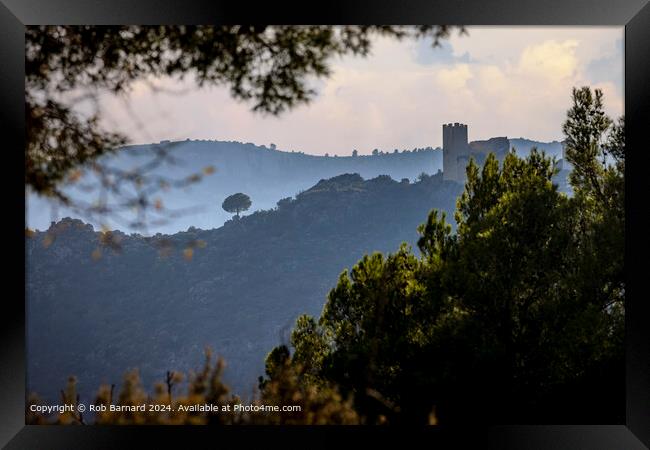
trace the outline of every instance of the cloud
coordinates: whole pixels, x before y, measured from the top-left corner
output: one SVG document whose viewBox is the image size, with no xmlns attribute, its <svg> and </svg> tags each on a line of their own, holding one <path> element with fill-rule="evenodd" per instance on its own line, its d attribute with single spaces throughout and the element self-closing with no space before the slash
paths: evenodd
<svg viewBox="0 0 650 450">
<path fill-rule="evenodd" d="M 438 47 L 433 47 L 431 40 L 421 39 L 412 47 L 413 60 L 417 63 L 422 65 L 441 64 L 464 63 L 470 63 L 472 61 L 468 52 L 466 52 L 459 56 L 455 55 L 453 48 L 449 41 L 442 41 Z"/>
<path fill-rule="evenodd" d="M 319 94 L 310 105 L 301 106 L 279 118 L 251 114 L 250 104 L 233 101 L 225 87 L 197 89 L 191 81 L 154 80 L 169 89 L 188 91 L 184 95 L 147 92 L 143 86 L 138 86 L 129 102 L 132 113 L 140 117 L 142 126 L 135 123 L 119 100 L 106 98 L 104 110 L 110 111 L 114 123 L 131 132 L 133 139 L 139 142 L 185 138 L 251 141 L 260 144 L 276 143 L 279 148 L 317 154 L 348 154 L 356 147 L 360 153 L 369 153 L 375 148 L 387 150 L 441 145 L 441 124 L 451 122 L 468 122 L 470 139 L 484 139 L 495 136 L 525 137 L 547 141 L 562 139 L 561 126 L 570 105 L 571 87 L 586 85 L 603 88 L 607 113 L 615 117 L 623 113 L 622 70 L 622 27 L 469 27 L 469 36 L 454 37 L 433 49 L 428 41 L 399 41 L 383 38 L 374 41 L 372 54 L 368 58 L 352 57 L 337 58 L 333 61 L 331 78 L 313 81 Z"/>
<path fill-rule="evenodd" d="M 519 62 L 518 70 L 525 76 L 535 76 L 557 81 L 574 78 L 578 68 L 578 60 L 575 53 L 579 43 L 575 40 L 569 40 L 560 42 L 553 40 L 549 40 L 536 45 L 532 45 L 525 48 L 522 53 Z"/>
<path fill-rule="evenodd" d="M 623 39 L 617 39 L 612 49 L 603 48 L 603 57 L 592 59 L 587 65 L 586 70 L 589 77 L 593 82 L 613 82 L 616 86 L 623 87 L 623 70 L 624 62 L 621 56 L 623 53 Z"/>
<path fill-rule="evenodd" d="M 436 76 L 436 80 L 440 86 L 453 92 L 456 92 L 465 88 L 469 79 L 473 77 L 472 69 L 470 71 L 470 66 L 466 64 L 458 64 L 448 68 L 442 68 L 437 71 Z"/>
</svg>

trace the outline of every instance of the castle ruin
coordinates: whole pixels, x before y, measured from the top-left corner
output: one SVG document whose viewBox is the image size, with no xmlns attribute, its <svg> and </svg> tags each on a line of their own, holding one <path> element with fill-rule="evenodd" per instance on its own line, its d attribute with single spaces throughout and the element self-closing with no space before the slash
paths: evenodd
<svg viewBox="0 0 650 450">
<path fill-rule="evenodd" d="M 458 123 L 450 124 L 443 124 L 443 179 L 460 182 L 464 182 L 465 176 L 464 169 L 469 161 L 469 157 L 470 151 L 468 142 L 467 125 Z"/>
<path fill-rule="evenodd" d="M 467 124 L 455 123 L 443 124 L 443 180 L 448 180 L 460 183 L 464 183 L 466 179 L 466 168 L 471 157 L 479 164 L 482 164 L 489 153 L 493 153 L 501 163 L 509 150 L 509 141 L 507 137 L 497 137 L 482 141 L 478 141 L 468 142 L 468 129 Z"/>
</svg>

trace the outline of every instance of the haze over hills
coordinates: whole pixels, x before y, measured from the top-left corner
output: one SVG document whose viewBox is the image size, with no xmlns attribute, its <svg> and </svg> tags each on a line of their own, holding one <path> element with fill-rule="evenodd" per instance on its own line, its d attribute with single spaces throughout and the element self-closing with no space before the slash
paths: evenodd
<svg viewBox="0 0 650 450">
<path fill-rule="evenodd" d="M 430 209 L 444 210 L 451 225 L 456 201 L 464 186 L 453 181 L 444 181 L 442 171 L 433 175 L 420 175 L 415 183 L 403 176 L 398 181 L 385 174 L 366 180 L 358 174 L 345 174 L 320 180 L 302 192 L 278 196 L 272 206 L 239 219 L 229 219 L 220 227 L 202 226 L 190 215 L 186 231 L 148 236 L 117 231 L 101 233 L 81 220 L 67 218 L 51 225 L 48 230 L 33 232 L 26 242 L 27 270 L 28 388 L 53 401 L 69 374 L 79 377 L 81 397 L 91 401 L 100 382 L 119 383 L 125 370 L 138 367 L 146 385 L 162 379 L 167 370 L 188 370 L 200 365 L 203 347 L 209 345 L 229 363 L 225 378 L 241 395 L 250 395 L 257 376 L 262 374 L 265 354 L 282 341 L 300 314 L 318 315 L 340 272 L 356 263 L 365 253 L 395 251 L 403 241 L 415 247 L 418 225 L 424 222 Z M 271 192 L 282 192 L 290 183 L 281 184 L 283 174 L 298 173 L 291 182 L 315 177 L 324 169 L 335 171 L 339 165 L 356 164 L 370 172 L 381 171 L 392 163 L 405 173 L 416 170 L 416 161 L 435 159 L 441 152 L 435 149 L 362 157 L 328 158 L 274 151 L 240 143 L 222 146 L 220 168 L 232 182 L 266 179 Z M 181 143 L 179 148 L 189 144 L 184 155 L 198 167 L 214 162 L 212 146 Z M 262 184 L 239 185 L 239 191 L 262 193 Z M 219 177 L 198 185 L 206 196 Z M 555 178 L 560 187 L 566 186 L 566 170 Z M 278 180 L 280 187 L 274 187 L 272 180 Z M 163 170 L 179 170 L 173 165 Z M 213 192 L 214 203 L 221 204 Z"/>
<path fill-rule="evenodd" d="M 543 151 L 548 155 L 554 157 L 559 160 L 563 157 L 562 148 L 562 142 L 557 141 L 543 142 L 535 141 L 521 137 L 519 138 L 509 138 L 510 147 L 515 149 L 517 155 L 521 157 L 527 155 L 533 147 L 537 148 L 539 151 Z"/>
<path fill-rule="evenodd" d="M 75 219 L 63 219 L 44 232 L 36 232 L 27 239 L 27 312 L 28 390 L 38 392 L 44 399 L 55 400 L 69 375 L 77 375 L 82 401 L 91 401 L 101 382 L 120 384 L 125 369 L 138 367 L 146 387 L 163 378 L 166 370 L 187 370 L 200 366 L 203 347 L 209 345 L 229 363 L 224 377 L 240 395 L 249 395 L 263 369 L 265 354 L 284 339 L 300 313 L 319 314 L 329 290 L 335 286 L 339 274 L 366 253 L 395 251 L 403 241 L 414 245 L 418 237 L 416 229 L 432 208 L 444 210 L 450 218 L 463 186 L 442 180 L 442 175 L 425 176 L 415 183 L 394 181 L 388 175 L 365 180 L 357 174 L 348 174 L 321 181 L 292 199 L 283 198 L 273 210 L 259 211 L 240 219 L 229 220 L 221 228 L 202 230 L 194 228 L 171 235 L 143 236 L 118 232 L 97 233 L 92 226 Z"/>
<path fill-rule="evenodd" d="M 154 151 L 162 145 L 177 162 L 170 164 L 165 164 L 155 169 L 154 174 L 178 178 L 197 172 L 208 166 L 214 166 L 216 173 L 187 188 L 166 191 L 163 198 L 165 206 L 173 210 L 198 206 L 198 212 L 191 214 L 186 214 L 162 226 L 151 228 L 150 232 L 174 233 L 192 226 L 204 229 L 219 227 L 231 216 L 221 209 L 221 203 L 227 196 L 242 191 L 251 197 L 252 205 L 250 212 L 272 208 L 279 199 L 292 196 L 324 179 L 346 173 L 357 173 L 366 179 L 386 174 L 396 180 L 407 178 L 413 182 L 420 173 L 435 174 L 442 169 L 442 149 L 429 147 L 409 150 L 391 150 L 372 155 L 346 156 L 318 156 L 297 152 L 289 152 L 250 143 L 214 141 L 188 140 L 168 143 L 131 146 L 104 159 L 106 163 L 126 170 L 149 160 Z M 52 219 L 52 209 L 47 200 L 29 194 L 27 201 L 29 227 L 41 230 L 47 229 Z M 511 139 L 510 144 L 521 154 L 527 153 L 534 145 L 559 158 L 561 154 L 560 142 L 543 143 L 522 139 Z M 75 198 L 91 202 L 97 197 L 97 193 L 88 193 L 77 187 L 83 185 L 83 181 L 66 189 Z M 77 216 L 63 206 L 56 211 L 56 217 Z M 125 229 L 123 224 L 113 223 L 108 219 L 108 229 Z M 101 223 L 92 223 L 97 229 Z"/>
</svg>

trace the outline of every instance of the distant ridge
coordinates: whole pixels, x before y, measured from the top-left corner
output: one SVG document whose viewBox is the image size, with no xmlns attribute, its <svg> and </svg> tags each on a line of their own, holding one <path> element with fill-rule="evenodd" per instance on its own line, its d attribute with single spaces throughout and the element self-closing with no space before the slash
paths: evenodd
<svg viewBox="0 0 650 450">
<path fill-rule="evenodd" d="M 184 176 L 208 166 L 215 166 L 216 172 L 188 189 L 167 191 L 163 199 L 166 207 L 173 209 L 196 207 L 200 209 L 198 213 L 174 219 L 169 225 L 151 228 L 151 232 L 173 233 L 195 226 L 205 229 L 220 227 L 229 218 L 229 214 L 222 210 L 220 206 L 225 197 L 236 192 L 243 192 L 250 196 L 253 204 L 249 212 L 273 207 L 279 199 L 290 197 L 322 180 L 346 173 L 357 173 L 364 178 L 373 178 L 382 175 L 387 175 L 398 181 L 406 178 L 413 182 L 421 173 L 432 175 L 442 169 L 442 150 L 430 147 L 405 150 L 377 151 L 377 155 L 341 156 L 321 156 L 277 149 L 272 145 L 258 145 L 234 141 L 188 140 L 164 141 L 158 144 L 136 145 L 129 146 L 105 160 L 118 167 L 127 168 L 145 161 L 154 148 L 161 145 L 170 149 L 172 156 L 180 162 L 175 165 L 165 165 L 157 169 L 157 173 L 173 177 Z M 35 229 L 47 229 L 52 219 L 52 212 L 46 200 L 30 195 L 27 200 L 28 216 L 28 227 Z M 561 153 L 560 143 L 543 143 L 522 139 L 511 139 L 510 144 L 523 154 L 533 146 L 548 149 L 547 153 Z M 91 201 L 95 198 L 72 188 L 68 191 L 82 199 Z M 70 210 L 62 207 L 57 213 L 58 217 L 77 216 Z M 108 222 L 109 228 L 121 228 L 122 224 L 115 224 Z M 102 224 L 92 223 L 97 229 Z"/>
</svg>

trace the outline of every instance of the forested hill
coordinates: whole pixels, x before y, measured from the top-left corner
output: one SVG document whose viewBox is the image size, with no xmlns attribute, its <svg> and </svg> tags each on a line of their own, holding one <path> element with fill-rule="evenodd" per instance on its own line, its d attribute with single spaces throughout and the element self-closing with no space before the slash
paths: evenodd
<svg viewBox="0 0 650 450">
<path fill-rule="evenodd" d="M 346 173 L 357 173 L 367 179 L 386 174 L 397 180 L 408 178 L 411 182 L 422 173 L 433 175 L 442 169 L 442 149 L 427 148 L 378 150 L 375 155 L 344 156 L 315 156 L 300 152 L 282 151 L 272 146 L 256 145 L 249 143 L 202 140 L 186 140 L 157 144 L 130 146 L 103 159 L 107 164 L 127 170 L 146 164 L 157 150 L 163 149 L 169 153 L 173 162 L 167 162 L 156 168 L 152 174 L 174 178 L 182 178 L 211 166 L 217 169 L 215 173 L 186 189 L 172 189 L 164 193 L 164 205 L 172 210 L 186 208 L 198 209 L 197 213 L 185 215 L 157 228 L 152 228 L 152 232 L 174 233 L 193 225 L 202 228 L 215 228 L 221 226 L 230 216 L 219 207 L 226 197 L 237 192 L 243 192 L 250 196 L 252 203 L 251 211 L 273 208 L 278 199 L 293 195 L 312 186 L 320 180 Z M 30 194 L 28 201 L 28 223 L 31 228 L 45 229 L 49 226 L 52 212 L 45 200 Z M 535 145 L 549 154 L 558 156 L 561 152 L 561 146 L 559 142 L 543 143 L 522 139 L 510 140 L 510 147 L 515 146 L 520 155 L 525 155 Z M 70 197 L 85 200 L 91 205 L 98 195 L 71 186 Z M 73 212 L 59 206 L 57 217 L 74 216 Z M 112 228 L 122 228 L 123 223 L 107 223 Z M 75 186 L 85 186 L 83 179 Z"/>
<path fill-rule="evenodd" d="M 77 375 L 82 401 L 90 401 L 101 382 L 120 384 L 125 369 L 138 367 L 146 386 L 164 378 L 165 370 L 186 370 L 199 366 L 204 346 L 209 346 L 227 360 L 226 380 L 242 395 L 249 395 L 263 369 L 265 354 L 286 337 L 298 314 L 319 314 L 329 290 L 334 287 L 341 271 L 352 266 L 364 253 L 395 251 L 403 240 L 415 244 L 418 236 L 416 230 L 431 208 L 444 209 L 450 218 L 462 185 L 442 181 L 442 174 L 422 177 L 419 182 L 396 181 L 385 175 L 367 181 L 355 173 L 320 181 L 294 198 L 283 198 L 273 210 L 259 211 L 211 230 L 195 228 L 174 234 L 148 237 L 112 232 L 101 233 L 79 220 L 65 219 L 53 224 L 48 231 L 33 232 L 27 240 L 28 389 L 54 402 L 69 375 Z"/>
<path fill-rule="evenodd" d="M 164 193 L 164 205 L 171 210 L 194 208 L 198 213 L 177 218 L 167 225 L 151 228 L 153 232 L 173 233 L 187 228 L 192 225 L 206 229 L 220 227 L 230 215 L 221 209 L 221 204 L 226 197 L 237 192 L 243 192 L 250 196 L 252 203 L 251 211 L 273 208 L 278 199 L 293 195 L 312 186 L 320 180 L 346 173 L 358 173 L 366 179 L 385 174 L 397 180 L 408 177 L 412 182 L 420 173 L 433 174 L 442 169 L 442 153 L 441 149 L 421 148 L 377 153 L 376 155 L 342 156 L 316 156 L 300 152 L 284 151 L 266 146 L 249 143 L 202 140 L 187 140 L 157 144 L 129 146 L 118 152 L 103 159 L 108 165 L 126 170 L 146 164 L 156 152 L 162 149 L 170 155 L 173 162 L 167 162 L 155 168 L 152 174 L 175 179 L 186 177 L 193 173 L 201 173 L 206 166 L 214 167 L 215 173 L 186 189 L 170 189 Z M 28 204 L 29 227 L 40 229 L 46 229 L 50 222 L 51 212 L 44 200 L 32 195 Z M 73 197 L 92 203 L 97 194 L 85 192 L 72 186 L 68 192 Z M 61 206 L 58 210 L 58 217 L 76 216 Z M 121 228 L 123 223 L 109 223 L 110 228 Z M 77 186 L 86 185 L 81 179 Z"/>
<path fill-rule="evenodd" d="M 562 158 L 562 142 L 555 141 L 549 142 L 539 142 L 524 138 L 509 138 L 510 148 L 515 148 L 517 154 L 521 157 L 527 155 L 533 147 L 534 147 L 543 152 L 550 157 L 554 157 L 558 160 Z"/>
</svg>

